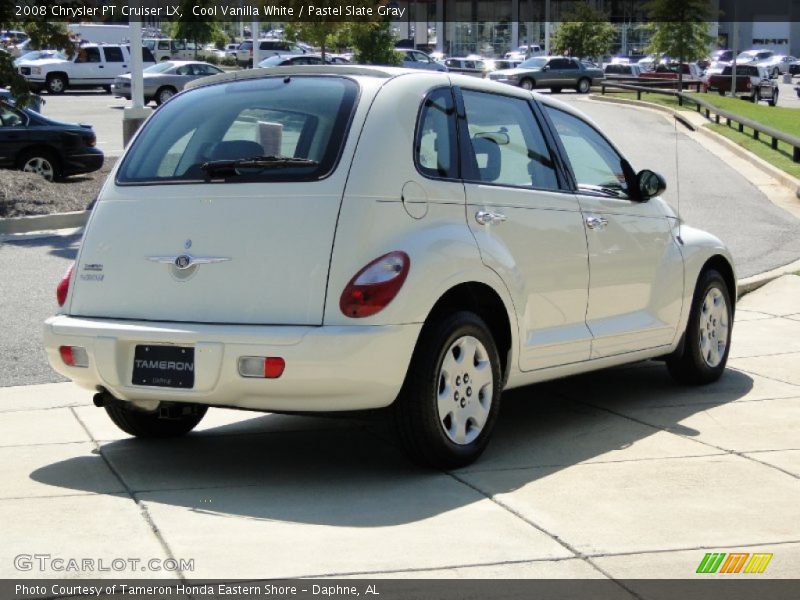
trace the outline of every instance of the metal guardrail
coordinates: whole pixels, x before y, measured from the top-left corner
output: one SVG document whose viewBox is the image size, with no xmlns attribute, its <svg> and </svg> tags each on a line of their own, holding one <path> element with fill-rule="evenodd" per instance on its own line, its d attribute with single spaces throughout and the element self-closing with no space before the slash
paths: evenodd
<svg viewBox="0 0 800 600">
<path fill-rule="evenodd" d="M 712 120 L 712 113 L 714 122 L 718 124 L 723 117 L 729 127 L 735 122 L 740 133 L 744 133 L 745 128 L 753 130 L 753 138 L 758 141 L 762 134 L 771 138 L 771 148 L 777 150 L 779 141 L 783 142 L 793 148 L 792 160 L 796 163 L 800 163 L 800 138 L 791 135 L 774 129 L 752 120 L 717 107 L 703 99 L 688 95 L 677 90 L 659 89 L 647 85 L 643 86 L 640 81 L 637 85 L 615 83 L 605 81 L 601 82 L 601 94 L 605 95 L 607 87 L 633 91 L 637 92 L 637 100 L 641 100 L 643 93 L 653 93 L 677 97 L 679 106 L 683 106 L 684 102 L 690 102 L 695 104 L 698 113 L 704 112 L 707 119 Z M 697 82 L 690 82 L 694 85 Z"/>
</svg>

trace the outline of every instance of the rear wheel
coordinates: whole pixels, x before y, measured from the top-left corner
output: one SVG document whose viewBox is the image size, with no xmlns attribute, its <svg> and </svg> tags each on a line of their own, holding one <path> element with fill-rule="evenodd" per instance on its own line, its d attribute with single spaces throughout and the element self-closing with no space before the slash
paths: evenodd
<svg viewBox="0 0 800 600">
<path fill-rule="evenodd" d="M 171 414 L 160 411 L 148 412 L 136 408 L 127 402 L 113 401 L 105 405 L 105 409 L 114 424 L 127 434 L 142 438 L 164 438 L 177 437 L 187 434 L 201 421 L 207 411 L 207 407 L 194 404 L 177 404 L 171 407 Z"/>
<path fill-rule="evenodd" d="M 156 94 L 155 99 L 158 106 L 166 102 L 173 96 L 177 93 L 177 90 L 172 87 L 166 86 L 159 89 Z"/>
<path fill-rule="evenodd" d="M 701 274 L 697 283 L 692 303 L 692 307 L 684 337 L 683 347 L 678 352 L 667 359 L 667 366 L 672 376 L 682 383 L 697 384 L 705 384 L 718 380 L 724 371 L 728 357 L 733 320 L 731 292 L 720 273 L 713 269 L 708 269 Z"/>
<path fill-rule="evenodd" d="M 777 88 L 773 90 L 773 94 L 771 98 L 768 102 L 769 106 L 773 107 L 777 105 L 779 93 Z"/>
<path fill-rule="evenodd" d="M 46 150 L 34 150 L 26 153 L 21 157 L 18 164 L 20 169 L 25 172 L 38 174 L 48 181 L 55 181 L 60 175 L 60 166 L 57 159 L 54 154 Z"/>
<path fill-rule="evenodd" d="M 590 80 L 586 78 L 583 78 L 578 81 L 576 88 L 577 92 L 583 94 L 589 93 L 591 88 L 591 84 Z"/>
<path fill-rule="evenodd" d="M 529 78 L 525 78 L 520 82 L 520 86 L 524 89 L 529 91 L 534 89 L 535 85 L 535 81 Z"/>
<path fill-rule="evenodd" d="M 412 460 L 424 465 L 447 469 L 467 465 L 477 459 L 486 447 L 498 414 L 502 384 L 500 361 L 494 340 L 485 322 L 473 313 L 464 311 L 456 313 L 424 328 L 416 348 L 402 389 L 393 406 L 395 425 L 402 445 Z"/>
<path fill-rule="evenodd" d="M 751 99 L 753 103 L 758 103 L 760 100 L 760 92 L 758 88 L 755 88 L 752 94 Z"/>
</svg>

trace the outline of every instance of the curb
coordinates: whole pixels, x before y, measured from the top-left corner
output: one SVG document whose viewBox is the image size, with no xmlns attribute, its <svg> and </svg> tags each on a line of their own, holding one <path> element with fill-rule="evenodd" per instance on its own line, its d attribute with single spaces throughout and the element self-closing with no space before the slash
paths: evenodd
<svg viewBox="0 0 800 600">
<path fill-rule="evenodd" d="M 595 101 L 639 107 L 648 108 L 669 114 L 694 131 L 725 146 L 728 150 L 745 160 L 795 193 L 796 197 L 800 199 L 800 180 L 777 168 L 725 137 L 706 127 L 695 127 L 682 112 L 659 104 L 623 98 L 615 98 L 591 94 L 590 98 Z M 714 123 L 703 118 L 705 122 L 712 124 Z"/>
<path fill-rule="evenodd" d="M 741 297 L 761 287 L 782 276 L 800 271 L 800 259 L 794 262 L 775 269 L 746 278 L 737 281 L 737 297 Z"/>
<path fill-rule="evenodd" d="M 76 212 L 59 213 L 55 214 L 5 218 L 0 218 L 0 236 L 63 229 L 77 228 L 85 225 L 91 211 L 74 211 Z"/>
</svg>

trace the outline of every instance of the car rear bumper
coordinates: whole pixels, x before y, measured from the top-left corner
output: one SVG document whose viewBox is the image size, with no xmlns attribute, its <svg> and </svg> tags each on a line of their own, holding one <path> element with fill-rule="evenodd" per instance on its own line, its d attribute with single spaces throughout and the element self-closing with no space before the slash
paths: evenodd
<svg viewBox="0 0 800 600">
<path fill-rule="evenodd" d="M 392 403 L 400 391 L 422 324 L 383 326 L 260 326 L 141 322 L 59 316 L 50 317 L 44 324 L 44 344 L 51 366 L 58 372 L 83 387 L 94 390 L 104 388 L 117 398 L 129 401 L 176 401 L 268 411 L 334 411 L 382 408 Z M 195 348 L 194 386 L 191 390 L 133 385 L 132 376 L 135 347 L 141 344 L 186 346 Z M 285 372 L 277 379 L 244 378 L 238 373 L 238 360 L 242 356 L 280 357 L 285 360 Z M 68 367 L 61 359 L 59 346 L 79 346 L 87 348 L 89 367 Z"/>
<path fill-rule="evenodd" d="M 79 154 L 72 154 L 65 157 L 63 168 L 63 175 L 71 175 L 94 172 L 102 168 L 104 161 L 104 155 L 102 151 L 96 148 L 90 148 Z"/>
</svg>

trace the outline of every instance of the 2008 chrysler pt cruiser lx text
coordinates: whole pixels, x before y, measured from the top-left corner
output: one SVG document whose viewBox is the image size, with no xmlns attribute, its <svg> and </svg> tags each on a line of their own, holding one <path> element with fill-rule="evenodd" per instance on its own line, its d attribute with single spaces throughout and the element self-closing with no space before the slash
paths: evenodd
<svg viewBox="0 0 800 600">
<path fill-rule="evenodd" d="M 476 459 L 485 448 L 497 418 L 502 389 L 658 356 L 678 380 L 699 385 L 719 379 L 727 362 L 735 300 L 735 275 L 730 253 L 717 238 L 684 224 L 661 198 L 665 181 L 651 170 L 637 172 L 595 125 L 566 104 L 515 88 L 470 77 L 387 68 L 321 66 L 278 68 L 220 75 L 198 81 L 163 105 L 144 125 L 106 183 L 91 214 L 76 263 L 57 288 L 62 311 L 45 323 L 45 346 L 55 370 L 96 393 L 95 401 L 124 432 L 144 438 L 184 435 L 198 424 L 209 406 L 299 412 L 389 408 L 404 447 L 414 460 L 441 467 L 464 465 Z"/>
</svg>

